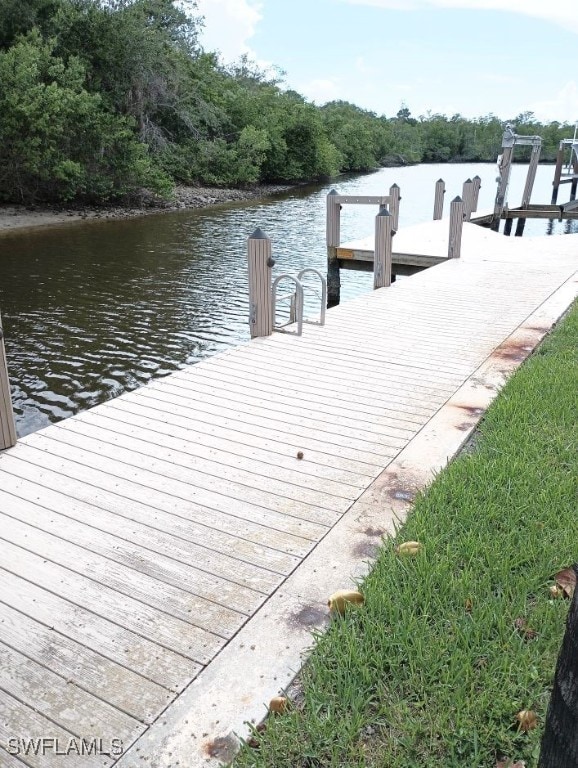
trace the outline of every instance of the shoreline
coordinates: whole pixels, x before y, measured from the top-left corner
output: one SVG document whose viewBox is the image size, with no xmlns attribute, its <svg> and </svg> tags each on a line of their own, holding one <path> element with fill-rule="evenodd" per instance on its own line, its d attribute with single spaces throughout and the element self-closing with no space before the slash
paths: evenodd
<svg viewBox="0 0 578 768">
<path fill-rule="evenodd" d="M 174 199 L 170 201 L 160 201 L 151 205 L 98 207 L 96 206 L 78 207 L 35 206 L 0 204 L 0 236 L 25 232 L 38 229 L 88 221 L 102 221 L 122 219 L 131 219 L 152 214 L 182 210 L 194 210 L 222 204 L 267 198 L 294 189 L 297 185 L 284 185 L 263 184 L 247 189 L 176 186 L 174 193 Z"/>
</svg>

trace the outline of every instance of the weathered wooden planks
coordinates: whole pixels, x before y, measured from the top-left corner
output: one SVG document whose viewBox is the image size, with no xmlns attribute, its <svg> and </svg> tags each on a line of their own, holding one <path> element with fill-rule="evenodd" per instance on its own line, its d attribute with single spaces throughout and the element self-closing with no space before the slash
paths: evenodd
<svg viewBox="0 0 578 768">
<path fill-rule="evenodd" d="M 28 437 L 0 456 L 0 659 L 1 714 L 5 714 L 0 741 L 22 728 L 71 736 L 94 728 L 107 737 L 119 730 L 127 743 L 157 744 L 160 768 L 171 762 L 155 734 L 170 732 L 171 712 L 195 693 L 197 676 L 248 622 L 269 612 L 269 595 L 284 600 L 284 581 L 319 544 L 395 456 L 416 437 L 478 367 L 575 269 L 571 251 L 544 264 L 543 249 L 529 242 L 492 246 L 492 235 L 464 223 L 462 257 L 331 310 L 326 327 L 308 327 L 301 340 L 278 334 L 241 346 Z M 432 250 L 447 237 L 447 222 L 434 222 L 424 235 Z M 112 758 L 93 755 L 71 760 L 70 765 L 103 765 Z M 139 764 L 141 754 L 131 750 L 121 766 Z M 49 755 L 43 762 L 31 757 L 30 766 L 58 765 Z M 13 760 L 4 750 L 0 757 L 11 768 Z M 40 692 L 36 712 L 31 684 Z M 140 735 L 149 724 L 151 737 Z"/>
</svg>

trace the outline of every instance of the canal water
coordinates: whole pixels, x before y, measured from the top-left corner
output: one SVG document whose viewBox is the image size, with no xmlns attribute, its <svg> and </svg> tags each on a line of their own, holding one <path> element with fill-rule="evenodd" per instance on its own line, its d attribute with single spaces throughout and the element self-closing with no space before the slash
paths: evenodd
<svg viewBox="0 0 578 768">
<path fill-rule="evenodd" d="M 131 220 L 89 222 L 0 237 L 0 302 L 18 431 L 21 436 L 104 401 L 249 338 L 246 260 L 246 238 L 258 226 L 273 240 L 276 274 L 311 266 L 325 272 L 325 195 L 333 187 L 343 194 L 385 194 L 394 182 L 401 187 L 400 228 L 431 219 L 435 181 L 442 176 L 446 182 L 446 206 L 460 192 L 464 180 L 477 174 L 482 178 L 479 211 L 491 208 L 495 194 L 496 165 L 453 165 L 383 169 L 371 174 L 341 179 L 331 184 L 302 187 L 267 200 L 223 205 L 203 210 L 162 213 Z M 347 206 L 342 213 L 342 242 L 371 234 L 376 210 L 369 206 Z M 372 288 L 371 274 L 346 271 L 342 273 L 342 302 Z M 550 202 L 553 166 L 540 166 L 532 200 Z M 514 167 L 509 197 L 512 204 L 519 202 L 527 166 Z M 526 235 L 545 234 L 549 222 L 527 222 Z M 549 225 L 553 235 L 576 229 L 576 222 Z M 562 202 L 567 189 L 561 188 Z"/>
</svg>

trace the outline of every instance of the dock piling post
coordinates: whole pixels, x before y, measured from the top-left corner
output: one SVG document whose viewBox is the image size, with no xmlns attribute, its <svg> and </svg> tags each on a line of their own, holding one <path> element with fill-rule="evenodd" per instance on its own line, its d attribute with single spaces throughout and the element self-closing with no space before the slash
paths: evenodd
<svg viewBox="0 0 578 768">
<path fill-rule="evenodd" d="M 340 271 L 339 262 L 337 256 L 337 249 L 340 243 L 340 217 L 341 205 L 334 200 L 338 194 L 336 190 L 331 190 L 327 196 L 326 234 L 327 254 L 327 304 L 328 308 L 339 304 L 340 300 Z"/>
<path fill-rule="evenodd" d="M 392 217 L 392 224 L 393 230 L 397 231 L 399 224 L 400 196 L 400 187 L 395 183 L 390 187 L 389 194 L 391 199 L 390 206 L 390 213 Z"/>
<path fill-rule="evenodd" d="M 575 201 L 576 197 L 578 185 L 578 178 L 573 178 L 571 182 L 570 201 Z M 572 164 L 573 172 L 574 176 L 578 176 L 578 158 L 575 154 L 572 148 Z"/>
<path fill-rule="evenodd" d="M 481 178 L 478 174 L 472 178 L 473 184 L 473 191 L 472 212 L 476 212 L 478 208 L 479 193 L 481 186 Z"/>
<path fill-rule="evenodd" d="M 465 220 L 468 221 L 470 220 L 472 209 L 473 211 L 474 189 L 474 185 L 472 179 L 469 178 L 463 183 L 462 198 L 464 205 Z"/>
<path fill-rule="evenodd" d="M 463 200 L 458 196 L 450 203 L 450 224 L 449 235 L 448 258 L 459 258 L 461 254 L 461 242 L 464 218 L 465 218 L 465 208 Z"/>
<path fill-rule="evenodd" d="M 440 178 L 436 183 L 435 188 L 434 205 L 433 220 L 438 220 L 442 219 L 443 215 L 444 200 L 445 190 L 445 184 L 444 180 Z"/>
<path fill-rule="evenodd" d="M 564 160 L 564 145 L 560 143 L 556 158 L 556 162 L 553 181 L 553 189 L 551 201 L 552 205 L 556 204 L 558 195 Z"/>
<path fill-rule="evenodd" d="M 249 320 L 251 337 L 253 338 L 271 335 L 273 330 L 271 280 L 271 271 L 274 264 L 272 257 L 272 246 L 271 241 L 259 227 L 248 239 L 248 264 L 249 286 L 250 312 Z"/>
<path fill-rule="evenodd" d="M 541 151 L 541 143 L 535 143 L 532 147 L 531 156 L 521 203 L 521 208 L 527 208 L 530 203 Z M 518 219 L 515 236 L 522 236 L 524 230 L 526 219 L 521 217 Z"/>
<path fill-rule="evenodd" d="M 12 447 L 16 444 L 17 440 L 16 430 L 11 395 L 6 359 L 4 343 L 4 337 L 0 317 L 0 451 Z"/>
<path fill-rule="evenodd" d="M 384 206 L 377 215 L 375 221 L 374 273 L 374 289 L 391 286 L 392 281 L 392 238 L 394 230 L 394 217 Z"/>
<path fill-rule="evenodd" d="M 503 210 L 507 202 L 507 193 L 509 184 L 513 154 L 515 142 L 515 135 L 510 125 L 507 125 L 504 131 L 502 143 L 502 154 L 499 163 L 499 172 L 500 174 L 493 215 L 490 227 L 492 231 L 499 231 L 500 222 Z"/>
</svg>

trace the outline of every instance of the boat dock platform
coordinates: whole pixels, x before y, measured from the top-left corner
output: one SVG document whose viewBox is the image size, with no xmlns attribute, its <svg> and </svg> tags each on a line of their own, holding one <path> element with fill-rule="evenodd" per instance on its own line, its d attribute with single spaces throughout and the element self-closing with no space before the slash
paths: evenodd
<svg viewBox="0 0 578 768">
<path fill-rule="evenodd" d="M 97 768 L 198 768 L 230 761 L 248 726 L 264 718 L 268 701 L 291 683 L 312 640 L 311 631 L 327 625 L 327 596 L 364 574 L 381 541 L 408 512 L 413 498 L 464 444 L 507 377 L 530 353 L 578 295 L 578 235 L 534 238 L 508 238 L 465 222 L 460 256 L 329 310 L 325 326 L 306 325 L 302 337 L 274 333 L 215 356 L 26 437 L 0 453 L 0 760 L 1 768 Z M 396 235 L 395 250 L 427 257 L 442 232 L 447 251 L 447 222 L 435 221 Z"/>
</svg>

